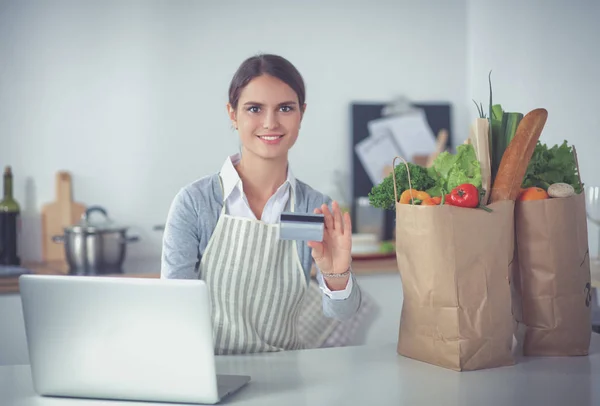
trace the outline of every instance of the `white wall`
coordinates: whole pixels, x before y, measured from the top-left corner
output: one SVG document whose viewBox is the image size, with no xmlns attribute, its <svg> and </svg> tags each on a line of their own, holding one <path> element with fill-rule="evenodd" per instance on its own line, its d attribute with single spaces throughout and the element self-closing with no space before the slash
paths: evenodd
<svg viewBox="0 0 600 406">
<path fill-rule="evenodd" d="M 468 109 L 466 105 L 466 2 L 462 0 L 348 2 L 340 0 L 324 2 L 170 1 L 7 1 L 0 4 L 0 165 L 12 164 L 15 172 L 15 195 L 24 207 L 25 259 L 36 259 L 40 253 L 38 212 L 41 204 L 54 199 L 54 172 L 64 168 L 73 173 L 75 198 L 83 203 L 104 205 L 115 219 L 137 228 L 144 241 L 131 247 L 130 256 L 159 255 L 161 234 L 151 231 L 152 225 L 162 223 L 174 194 L 185 184 L 219 169 L 226 156 L 238 150 L 237 135 L 230 130 L 225 108 L 228 84 L 236 68 L 247 57 L 260 51 L 280 53 L 296 64 L 306 80 L 308 108 L 300 139 L 290 155 L 296 176 L 335 198 L 341 198 L 334 186 L 334 170 L 349 171 L 349 103 L 354 100 L 386 101 L 401 93 L 417 101 L 445 100 L 454 103 L 454 130 L 466 132 Z"/>
<path fill-rule="evenodd" d="M 492 68 L 495 99 L 508 109 L 526 111 L 541 105 L 551 112 L 543 138 L 551 144 L 567 139 L 578 146 L 580 163 L 585 183 L 600 183 L 596 152 L 599 146 L 594 129 L 599 127 L 594 96 L 600 93 L 596 70 L 600 63 L 600 8 L 598 0 L 556 1 L 538 0 L 494 2 L 487 0 L 453 1 L 373 1 L 359 7 L 339 0 L 326 2 L 223 2 L 93 1 L 81 2 L 0 0 L 0 165 L 13 164 L 16 175 L 16 196 L 24 205 L 28 238 L 24 256 L 32 258 L 39 256 L 37 213 L 42 203 L 53 199 L 54 171 L 65 168 L 74 173 L 76 199 L 89 204 L 104 204 L 115 218 L 139 228 L 145 243 L 132 247 L 131 256 L 158 255 L 161 234 L 150 232 L 151 225 L 163 222 L 171 199 L 181 185 L 218 169 L 225 156 L 237 149 L 236 135 L 231 132 L 224 108 L 229 79 L 242 59 L 258 51 L 278 52 L 292 59 L 307 80 L 309 109 L 300 139 L 292 154 L 295 173 L 307 182 L 335 196 L 333 170 L 348 170 L 348 103 L 352 100 L 386 100 L 402 92 L 415 100 L 449 100 L 455 104 L 454 127 L 459 142 L 465 138 L 468 121 L 476 116 L 472 97 L 487 104 L 487 73 Z M 376 299 L 381 310 L 364 339 L 369 343 L 389 342 L 396 339 L 402 295 L 399 284 L 386 275 L 360 278 L 360 285 Z M 0 363 L 28 362 L 18 296 L 3 295 L 0 301 Z M 590 228 L 593 239 L 598 229 Z"/>
<path fill-rule="evenodd" d="M 348 103 L 354 100 L 387 100 L 402 93 L 416 100 L 448 100 L 454 104 L 455 141 L 463 141 L 469 121 L 477 114 L 471 98 L 488 103 L 487 73 L 493 69 L 494 99 L 507 109 L 525 112 L 541 105 L 551 113 L 542 139 L 551 144 L 566 139 L 577 145 L 584 182 L 600 185 L 596 155 L 600 142 L 593 132 L 599 123 L 594 96 L 599 94 L 600 82 L 594 74 L 600 64 L 600 3 L 596 0 L 509 0 L 501 6 L 490 0 L 375 1 L 371 2 L 316 1 L 287 3 L 272 1 L 86 1 L 0 0 L 0 166 L 12 164 L 16 175 L 16 197 L 24 207 L 24 258 L 39 258 L 39 207 L 54 198 L 54 173 L 60 169 L 72 170 L 76 199 L 88 204 L 103 204 L 115 219 L 135 227 L 143 242 L 132 245 L 129 256 L 159 255 L 161 234 L 151 231 L 151 226 L 163 222 L 172 197 L 181 186 L 218 169 L 226 155 L 238 149 L 237 135 L 230 129 L 224 108 L 229 80 L 239 63 L 246 57 L 260 51 L 280 53 L 292 60 L 305 76 L 308 92 L 308 109 L 300 140 L 290 154 L 296 175 L 334 198 L 341 198 L 334 184 L 334 170 L 348 171 L 349 127 Z M 595 254 L 598 228 L 590 224 L 590 247 Z"/>
<path fill-rule="evenodd" d="M 562 143 L 565 139 L 576 146 L 583 183 L 600 186 L 600 148 L 598 102 L 600 91 L 600 0 L 508 0 L 501 3 L 485 0 L 469 0 L 468 5 L 468 59 L 467 68 L 469 81 L 468 98 L 470 118 L 476 117 L 476 109 L 470 99 L 481 100 L 485 106 L 489 105 L 488 72 L 492 69 L 493 100 L 501 104 L 505 110 L 525 113 L 538 107 L 547 108 L 549 115 L 541 140 L 549 145 Z M 594 256 L 598 250 L 598 227 L 589 223 L 590 251 Z"/>
</svg>

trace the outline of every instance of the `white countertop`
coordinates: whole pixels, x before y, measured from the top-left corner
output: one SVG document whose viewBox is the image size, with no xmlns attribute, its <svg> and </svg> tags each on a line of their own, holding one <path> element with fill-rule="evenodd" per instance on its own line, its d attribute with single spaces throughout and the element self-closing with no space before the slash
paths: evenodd
<svg viewBox="0 0 600 406">
<path fill-rule="evenodd" d="M 515 366 L 468 372 L 456 372 L 409 359 L 397 354 L 395 344 L 298 351 L 244 356 L 217 357 L 218 373 L 244 374 L 251 375 L 252 381 L 237 393 L 226 399 L 222 404 L 259 405 L 332 405 L 441 405 L 445 406 L 484 405 L 488 406 L 557 405 L 600 405 L 600 335 L 593 334 L 590 355 L 586 357 L 520 358 Z M 50 398 L 36 396 L 32 388 L 29 365 L 0 367 L 0 404 L 4 406 L 59 406 L 66 405 L 123 406 L 148 405 L 148 403 Z"/>
</svg>

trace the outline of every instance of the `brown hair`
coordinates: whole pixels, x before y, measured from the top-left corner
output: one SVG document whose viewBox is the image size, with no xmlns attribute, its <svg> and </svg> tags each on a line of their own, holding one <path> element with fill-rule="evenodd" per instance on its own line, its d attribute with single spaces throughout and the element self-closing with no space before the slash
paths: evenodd
<svg viewBox="0 0 600 406">
<path fill-rule="evenodd" d="M 236 110 L 242 89 L 253 79 L 264 74 L 278 78 L 292 88 L 296 93 L 298 97 L 300 108 L 302 107 L 305 101 L 305 87 L 303 79 L 298 70 L 286 59 L 280 56 L 271 54 L 259 54 L 245 60 L 240 66 L 234 75 L 230 84 L 229 91 L 229 103 Z"/>
</svg>

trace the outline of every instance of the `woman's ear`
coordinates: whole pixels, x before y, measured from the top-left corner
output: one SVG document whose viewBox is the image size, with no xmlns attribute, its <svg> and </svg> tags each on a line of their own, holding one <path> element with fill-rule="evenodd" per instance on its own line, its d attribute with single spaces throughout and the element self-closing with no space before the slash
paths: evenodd
<svg viewBox="0 0 600 406">
<path fill-rule="evenodd" d="M 231 104 L 229 103 L 227 103 L 226 108 L 227 108 L 227 112 L 232 124 L 233 128 L 235 128 L 237 131 L 238 126 L 237 125 L 237 121 L 236 117 L 235 110 Z"/>
<path fill-rule="evenodd" d="M 301 117 L 302 119 L 306 110 L 306 103 L 304 103 L 301 108 Z"/>
</svg>

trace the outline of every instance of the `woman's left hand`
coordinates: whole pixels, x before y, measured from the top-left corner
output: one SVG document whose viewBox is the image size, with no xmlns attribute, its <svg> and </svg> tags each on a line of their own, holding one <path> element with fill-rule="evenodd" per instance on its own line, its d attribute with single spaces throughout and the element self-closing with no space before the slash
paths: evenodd
<svg viewBox="0 0 600 406">
<path fill-rule="evenodd" d="M 314 213 L 324 215 L 324 233 L 322 242 L 309 241 L 308 246 L 312 248 L 312 257 L 322 273 L 331 273 L 340 274 L 345 272 L 349 269 L 351 262 L 352 234 L 352 228 L 350 215 L 347 211 L 342 215 L 339 205 L 335 200 L 332 204 L 333 214 L 325 203 L 319 208 L 315 209 Z M 348 278 L 334 278 L 339 280 L 335 282 L 330 279 L 327 284 L 340 285 L 338 289 L 343 289 L 346 285 Z"/>
</svg>

